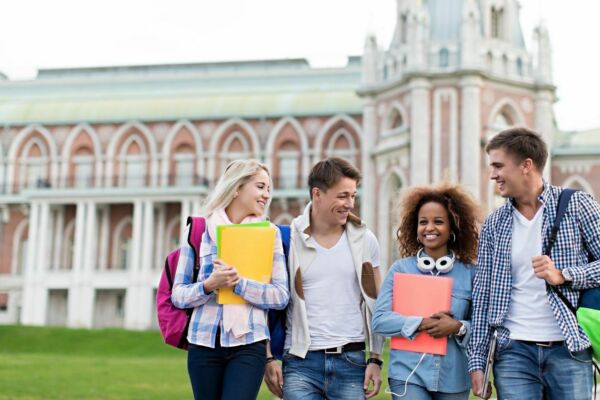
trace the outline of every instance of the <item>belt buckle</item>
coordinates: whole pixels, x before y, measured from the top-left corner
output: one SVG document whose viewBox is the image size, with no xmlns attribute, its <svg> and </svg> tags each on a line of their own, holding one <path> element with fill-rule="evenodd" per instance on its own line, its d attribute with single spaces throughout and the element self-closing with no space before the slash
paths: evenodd
<svg viewBox="0 0 600 400">
<path fill-rule="evenodd" d="M 552 347 L 553 342 L 549 341 L 545 342 L 536 342 L 536 345 L 543 347 Z"/>
<path fill-rule="evenodd" d="M 325 349 L 325 354 L 341 354 L 343 350 L 343 346 L 338 346 L 334 348 L 331 348 Z"/>
</svg>

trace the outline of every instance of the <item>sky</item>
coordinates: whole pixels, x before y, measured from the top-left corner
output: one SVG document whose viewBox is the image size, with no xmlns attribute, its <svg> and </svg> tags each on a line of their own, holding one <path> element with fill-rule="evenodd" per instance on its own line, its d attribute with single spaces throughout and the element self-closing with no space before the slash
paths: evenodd
<svg viewBox="0 0 600 400">
<path fill-rule="evenodd" d="M 349 55 L 361 55 L 366 34 L 370 32 L 375 34 L 381 47 L 388 48 L 395 24 L 396 0 L 168 0 L 13 0 L 3 2 L 0 29 L 0 71 L 12 79 L 33 79 L 38 69 L 76 67 L 210 62 L 284 58 L 307 58 L 313 67 L 342 66 Z M 525 39 L 530 47 L 533 28 L 543 18 L 549 29 L 553 50 L 555 83 L 558 87 L 555 110 L 559 128 L 566 130 L 580 130 L 600 127 L 600 111 L 597 105 L 600 92 L 600 54 L 596 40 L 600 37 L 600 0 L 571 0 L 567 2 L 559 0 L 521 0 L 521 20 Z"/>
</svg>

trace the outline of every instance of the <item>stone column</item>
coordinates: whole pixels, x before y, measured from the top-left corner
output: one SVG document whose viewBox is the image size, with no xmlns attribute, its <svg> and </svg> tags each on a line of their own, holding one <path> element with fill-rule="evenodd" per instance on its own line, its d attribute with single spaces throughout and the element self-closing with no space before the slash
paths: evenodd
<svg viewBox="0 0 600 400">
<path fill-rule="evenodd" d="M 155 248 L 156 250 L 154 255 L 153 268 L 157 270 L 161 269 L 163 265 L 162 257 L 166 257 L 167 253 L 170 249 L 164 249 L 165 238 L 166 210 L 166 203 L 161 203 L 157 205 L 158 213 L 156 221 L 157 225 L 155 241 Z"/>
<path fill-rule="evenodd" d="M 375 191 L 376 183 L 375 161 L 372 156 L 375 145 L 375 139 L 377 135 L 376 107 L 374 99 L 368 98 L 363 109 L 363 130 L 361 142 L 361 166 L 363 178 L 362 187 L 360 215 L 370 229 L 376 230 L 376 219 L 375 217 L 376 209 L 375 205 L 377 200 Z"/>
<path fill-rule="evenodd" d="M 86 202 L 84 242 L 85 243 L 83 252 L 84 258 L 82 261 L 82 266 L 80 278 L 78 301 L 79 302 L 78 309 L 79 314 L 78 318 L 80 326 L 90 328 L 93 326 L 94 304 L 95 291 L 94 286 L 93 277 L 96 272 L 98 257 L 98 230 L 97 205 L 94 201 Z"/>
<path fill-rule="evenodd" d="M 553 113 L 552 106 L 554 97 L 552 92 L 549 90 L 542 90 L 537 93 L 535 99 L 535 116 L 534 118 L 535 130 L 543 136 L 548 148 L 549 154 L 543 174 L 544 179 L 551 183 L 551 159 L 550 155 L 552 150 L 554 132 Z"/>
<path fill-rule="evenodd" d="M 46 321 L 46 317 L 48 298 L 48 291 L 46 281 L 46 276 L 49 264 L 49 258 L 50 216 L 50 205 L 46 202 L 39 203 L 39 225 L 37 226 L 38 234 L 36 234 L 36 244 L 38 248 L 35 259 L 36 267 L 33 280 L 35 289 L 35 304 L 33 307 L 33 319 L 32 323 L 35 325 L 44 325 Z"/>
<path fill-rule="evenodd" d="M 482 195 L 480 187 L 482 166 L 480 165 L 481 155 L 481 79 L 476 76 L 468 76 L 460 80 L 462 92 L 461 125 L 461 141 L 460 152 L 461 168 L 460 181 L 478 200 Z"/>
<path fill-rule="evenodd" d="M 35 280 L 38 244 L 36 240 L 40 230 L 35 228 L 39 226 L 39 213 L 40 207 L 37 202 L 31 202 L 29 210 L 29 226 L 27 252 L 27 260 L 23 274 L 23 295 L 22 302 L 23 306 L 22 311 L 22 323 L 28 325 L 35 324 L 35 309 L 36 305 L 35 286 L 34 280 Z"/>
<path fill-rule="evenodd" d="M 430 172 L 431 166 L 430 147 L 430 84 L 428 80 L 423 78 L 416 78 L 411 81 L 409 85 L 411 92 L 411 144 L 410 149 L 411 153 L 410 180 L 410 185 L 425 185 L 430 183 Z"/>
<path fill-rule="evenodd" d="M 76 211 L 74 246 L 72 278 L 71 285 L 68 296 L 68 310 L 67 325 L 70 327 L 89 327 L 87 318 L 82 318 L 83 309 L 81 299 L 83 295 L 82 284 L 85 255 L 85 241 L 86 205 L 84 202 L 77 202 Z"/>
</svg>

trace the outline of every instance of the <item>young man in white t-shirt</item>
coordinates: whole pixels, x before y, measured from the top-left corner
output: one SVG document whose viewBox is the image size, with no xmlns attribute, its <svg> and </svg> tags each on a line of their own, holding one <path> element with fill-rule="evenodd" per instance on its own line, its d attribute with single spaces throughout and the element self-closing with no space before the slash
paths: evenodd
<svg viewBox="0 0 600 400">
<path fill-rule="evenodd" d="M 571 199 L 550 257 L 544 254 L 557 211 L 558 199 L 563 188 L 550 185 L 543 180 L 542 173 L 548 154 L 546 145 L 539 134 L 524 128 L 511 128 L 500 133 L 488 143 L 486 150 L 489 155 L 491 170 L 490 178 L 496 181 L 498 192 L 509 200 L 487 218 L 481 229 L 476 273 L 473 290 L 472 333 L 468 347 L 469 365 L 473 392 L 477 395 L 484 395 L 483 374 L 493 329 L 498 334 L 493 375 L 499 399 L 547 400 L 590 400 L 592 393 L 592 352 L 589 339 L 579 327 L 573 314 L 549 286 L 559 289 L 572 304 L 578 304 L 580 290 L 599 286 L 600 280 L 600 261 L 588 262 L 588 251 L 596 261 L 600 259 L 600 205 L 588 193 L 576 192 Z"/>
<path fill-rule="evenodd" d="M 371 333 L 371 313 L 381 281 L 379 269 L 379 247 L 375 237 L 357 217 L 351 214 L 355 201 L 360 174 L 351 164 L 341 158 L 332 158 L 316 163 L 309 175 L 311 201 L 300 216 L 291 223 L 291 243 L 288 264 L 291 288 L 287 316 L 285 351 L 283 358 L 283 374 L 279 365 L 269 357 L 264 380 L 274 394 L 287 400 L 306 399 L 323 399 L 358 400 L 375 396 L 379 391 L 381 384 L 380 372 L 382 363 L 380 357 L 384 339 Z"/>
</svg>

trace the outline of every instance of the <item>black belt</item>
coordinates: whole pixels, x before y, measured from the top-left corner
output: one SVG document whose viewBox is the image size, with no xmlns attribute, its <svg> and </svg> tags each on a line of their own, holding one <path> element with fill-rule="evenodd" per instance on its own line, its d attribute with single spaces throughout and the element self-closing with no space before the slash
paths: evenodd
<svg viewBox="0 0 600 400">
<path fill-rule="evenodd" d="M 564 345 L 564 340 L 562 341 L 534 341 L 518 340 L 521 342 L 526 344 L 535 345 L 543 347 L 547 347 L 560 346 Z"/>
<path fill-rule="evenodd" d="M 339 346 L 325 349 L 315 350 L 316 351 L 322 351 L 326 354 L 340 354 L 344 352 L 359 351 L 365 350 L 366 348 L 365 343 L 363 342 L 352 342 L 354 343 L 349 343 L 342 346 Z"/>
</svg>

